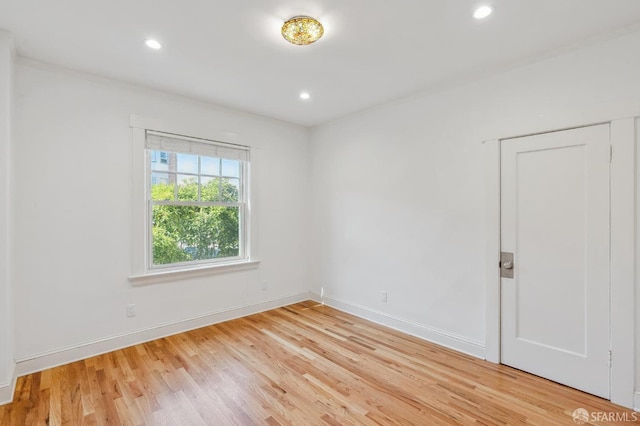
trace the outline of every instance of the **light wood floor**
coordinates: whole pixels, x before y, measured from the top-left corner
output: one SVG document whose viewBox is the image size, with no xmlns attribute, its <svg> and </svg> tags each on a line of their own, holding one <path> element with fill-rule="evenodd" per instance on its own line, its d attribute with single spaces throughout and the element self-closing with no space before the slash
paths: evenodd
<svg viewBox="0 0 640 426">
<path fill-rule="evenodd" d="M 0 407 L 0 425 L 49 424 L 248 425 L 305 425 L 394 424 L 408 425 L 469 424 L 506 424 L 573 425 L 572 413 L 579 407 L 594 412 L 632 413 L 601 399 L 504 366 L 495 365 L 443 348 L 312 302 L 299 304 L 161 339 L 19 378 L 14 403 Z"/>
</svg>

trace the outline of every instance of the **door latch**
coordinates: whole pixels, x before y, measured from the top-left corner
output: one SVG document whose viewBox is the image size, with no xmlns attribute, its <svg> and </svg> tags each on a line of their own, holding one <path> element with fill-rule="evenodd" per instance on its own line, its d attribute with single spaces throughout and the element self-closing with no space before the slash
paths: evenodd
<svg viewBox="0 0 640 426">
<path fill-rule="evenodd" d="M 500 276 L 504 278 L 514 278 L 514 257 L 513 253 L 505 252 L 501 252 L 501 256 L 499 265 L 500 269 Z"/>
</svg>

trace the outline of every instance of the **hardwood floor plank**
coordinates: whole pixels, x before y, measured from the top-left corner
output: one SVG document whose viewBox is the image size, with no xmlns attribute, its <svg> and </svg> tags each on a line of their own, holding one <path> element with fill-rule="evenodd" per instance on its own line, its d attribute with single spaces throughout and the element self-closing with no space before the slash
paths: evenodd
<svg viewBox="0 0 640 426">
<path fill-rule="evenodd" d="M 13 403 L 0 407 L 0 425 L 253 425 L 440 425 L 463 424 L 494 425 L 534 424 L 539 425 L 573 425 L 572 413 L 576 408 L 585 408 L 588 412 L 626 413 L 629 419 L 632 412 L 607 401 L 505 366 L 491 364 L 309 301 L 168 337 L 19 378 Z"/>
</svg>

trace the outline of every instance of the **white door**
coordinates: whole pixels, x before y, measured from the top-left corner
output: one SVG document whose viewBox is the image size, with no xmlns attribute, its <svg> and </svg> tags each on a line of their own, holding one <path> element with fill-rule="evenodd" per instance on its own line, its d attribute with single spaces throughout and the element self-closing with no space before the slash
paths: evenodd
<svg viewBox="0 0 640 426">
<path fill-rule="evenodd" d="M 511 265 L 503 263 L 501 272 L 513 272 L 513 278 L 501 278 L 501 357 L 503 363 L 604 398 L 609 398 L 609 206 L 609 124 L 604 124 L 501 141 L 501 251 L 513 253 L 512 270 L 505 270 Z"/>
</svg>

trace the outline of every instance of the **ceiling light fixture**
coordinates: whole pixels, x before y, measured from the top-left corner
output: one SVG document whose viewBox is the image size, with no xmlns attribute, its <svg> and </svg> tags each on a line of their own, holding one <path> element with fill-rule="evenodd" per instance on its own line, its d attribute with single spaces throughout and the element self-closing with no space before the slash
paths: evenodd
<svg viewBox="0 0 640 426">
<path fill-rule="evenodd" d="M 310 99 L 311 97 L 310 93 L 306 92 L 303 92 L 299 95 L 301 99 L 306 100 Z"/>
<path fill-rule="evenodd" d="M 315 19 L 307 16 L 297 16 L 288 20 L 283 24 L 281 32 L 284 38 L 291 43 L 297 45 L 307 45 L 313 43 L 322 37 L 324 33 L 324 29 L 321 23 Z"/>
<path fill-rule="evenodd" d="M 145 45 L 150 48 L 156 50 L 161 49 L 162 47 L 161 43 L 156 40 L 152 39 L 149 39 L 145 40 Z"/>
<path fill-rule="evenodd" d="M 490 6 L 486 6 L 486 5 L 480 7 L 476 9 L 473 15 L 475 19 L 483 19 L 489 16 L 493 12 L 493 8 Z"/>
</svg>

